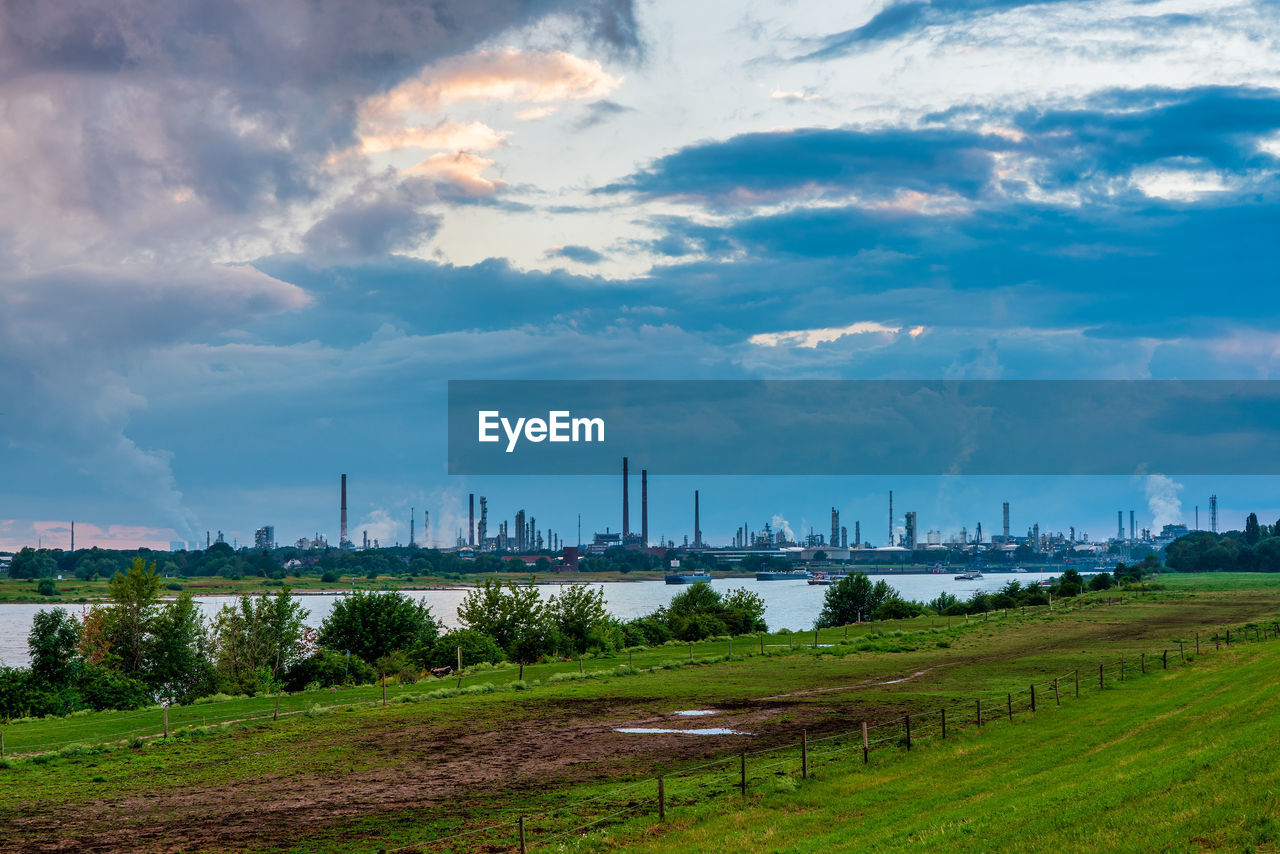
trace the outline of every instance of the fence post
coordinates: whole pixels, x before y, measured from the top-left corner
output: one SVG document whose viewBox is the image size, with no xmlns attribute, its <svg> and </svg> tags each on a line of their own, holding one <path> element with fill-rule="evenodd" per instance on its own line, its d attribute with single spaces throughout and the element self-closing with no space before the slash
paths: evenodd
<svg viewBox="0 0 1280 854">
<path fill-rule="evenodd" d="M 660 775 L 658 778 L 658 789 L 659 817 L 660 821 L 665 821 L 665 801 L 664 778 Z"/>
<path fill-rule="evenodd" d="M 166 703 L 163 708 L 163 728 L 164 736 L 167 740 L 169 734 L 168 721 L 168 707 Z"/>
<path fill-rule="evenodd" d="M 386 704 L 386 679 L 385 674 L 382 674 L 381 683 L 382 704 L 385 708 Z"/>
<path fill-rule="evenodd" d="M 733 638 L 731 634 L 729 637 L 729 651 L 728 653 L 730 661 L 733 656 Z"/>
<path fill-rule="evenodd" d="M 1101 663 L 1099 666 L 1099 687 L 1101 690 L 1104 686 L 1104 667 Z"/>
<path fill-rule="evenodd" d="M 1196 656 L 1198 657 L 1200 654 L 1199 632 L 1197 632 L 1195 637 L 1196 639 Z"/>
<path fill-rule="evenodd" d="M 633 666 L 633 651 L 628 649 L 628 666 Z M 521 679 L 522 677 L 522 669 L 521 671 Z"/>
<path fill-rule="evenodd" d="M 1145 675 L 1146 671 L 1145 666 L 1145 651 L 1141 655 L 1141 673 Z"/>
<path fill-rule="evenodd" d="M 1180 658 L 1183 663 L 1185 663 L 1185 654 L 1183 642 L 1179 640 L 1179 648 Z"/>
<path fill-rule="evenodd" d="M 818 631 L 816 628 L 814 631 L 814 648 L 817 649 L 819 644 L 818 643 Z"/>
<path fill-rule="evenodd" d="M 1079 697 L 1079 672 L 1078 668 L 1074 670 L 1075 696 L 1077 700 Z"/>
<path fill-rule="evenodd" d="M 941 727 L 942 739 L 945 740 L 946 738 L 946 708 L 944 707 L 941 711 Z"/>
<path fill-rule="evenodd" d="M 524 817 L 520 816 L 518 820 L 519 832 L 519 847 L 521 854 L 526 854 L 525 821 Z"/>
<path fill-rule="evenodd" d="M 523 681 L 523 675 L 524 663 L 522 660 L 519 664 L 519 674 L 518 679 Z M 631 653 L 629 651 L 629 664 L 630 662 Z"/>
<path fill-rule="evenodd" d="M 1167 649 L 1162 651 L 1162 669 L 1167 669 Z"/>
<path fill-rule="evenodd" d="M 1058 677 L 1055 677 L 1053 684 L 1055 700 L 1055 704 L 1060 706 L 1059 682 Z"/>
<path fill-rule="evenodd" d="M 740 754 L 740 790 L 742 795 L 745 796 L 747 779 L 746 774 L 746 751 L 742 750 Z"/>
<path fill-rule="evenodd" d="M 457 673 L 458 671 L 457 686 L 459 690 L 461 688 L 462 674 L 462 653 L 461 646 L 457 646 Z"/>
<path fill-rule="evenodd" d="M 847 624 L 844 628 L 844 638 L 847 642 L 848 636 L 848 626 Z"/>
<path fill-rule="evenodd" d="M 760 631 L 759 635 L 760 643 L 760 651 L 762 655 L 765 650 L 764 637 L 764 633 Z"/>
<path fill-rule="evenodd" d="M 981 700 L 979 697 L 976 701 L 977 727 L 981 727 L 983 725 L 982 716 Z"/>
<path fill-rule="evenodd" d="M 280 693 L 277 689 L 275 700 L 275 706 L 273 714 L 273 721 L 279 720 L 278 719 L 279 703 Z"/>
<path fill-rule="evenodd" d="M 1031 709 L 1032 713 L 1036 711 L 1036 703 L 1035 686 L 1033 682 L 1030 686 Z"/>
<path fill-rule="evenodd" d="M 802 731 L 802 779 L 807 779 L 807 728 Z"/>
<path fill-rule="evenodd" d="M 864 765 L 868 762 L 869 751 L 868 732 L 867 722 L 863 720 L 861 725 L 864 757 Z M 945 723 L 944 725 L 944 733 L 945 731 Z"/>
<path fill-rule="evenodd" d="M 1226 630 L 1226 643 L 1228 648 L 1231 646 L 1231 640 L 1230 629 L 1229 626 Z"/>
<path fill-rule="evenodd" d="M 1007 696 L 1007 705 L 1008 719 L 1012 722 L 1013 718 L 1012 703 L 1012 695 L 1010 692 Z"/>
<path fill-rule="evenodd" d="M 911 735 L 910 716 L 909 714 L 904 717 L 905 724 L 906 742 L 906 748 L 909 752 L 911 748 Z"/>
<path fill-rule="evenodd" d="M 794 650 L 794 632 L 788 631 L 789 650 Z"/>
<path fill-rule="evenodd" d="M 1120 680 L 1124 682 L 1125 676 L 1125 660 L 1123 656 L 1120 659 Z"/>
<path fill-rule="evenodd" d="M 583 666 L 583 661 L 580 653 L 578 662 L 579 664 L 579 669 L 581 675 L 584 671 Z M 691 655 L 692 660 L 692 654 Z"/>
</svg>

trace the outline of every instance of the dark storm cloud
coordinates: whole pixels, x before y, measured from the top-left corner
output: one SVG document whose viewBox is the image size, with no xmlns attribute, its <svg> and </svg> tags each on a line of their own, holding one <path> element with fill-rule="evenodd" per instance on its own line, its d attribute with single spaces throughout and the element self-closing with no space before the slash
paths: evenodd
<svg viewBox="0 0 1280 854">
<path fill-rule="evenodd" d="M 644 197 L 672 197 L 703 200 L 719 206 L 773 201 L 798 192 L 809 194 L 858 194 L 880 199 L 903 189 L 925 192 L 951 192 L 967 197 L 979 196 L 992 180 L 994 152 L 1010 149 L 1014 145 L 1001 137 L 964 131 L 934 129 L 914 130 L 803 129 L 739 135 L 724 141 L 696 144 L 660 159 L 621 182 L 601 188 L 600 192 L 613 193 L 630 191 Z"/>
<path fill-rule="evenodd" d="M 800 61 L 826 60 L 855 53 L 884 42 L 916 34 L 930 27 L 959 24 L 990 15 L 1016 9 L 1078 1 L 1074 0 L 934 0 L 927 2 L 909 1 L 890 3 L 864 23 L 856 27 L 811 40 L 808 50 L 796 58 Z M 1170 20 L 1169 26 L 1180 24 L 1181 20 Z"/>
<path fill-rule="evenodd" d="M 854 194 L 864 201 L 889 200 L 903 191 L 952 195 L 997 204 L 993 190 L 998 154 L 1019 157 L 1040 187 L 1100 194 L 1107 205 L 1117 202 L 1111 179 L 1127 179 L 1135 169 L 1155 166 L 1248 173 L 1277 168 L 1277 157 L 1259 147 L 1264 138 L 1280 129 L 1280 89 L 1209 87 L 1188 90 L 1152 89 L 1104 92 L 1078 105 L 1005 113 L 985 107 L 961 107 L 922 117 L 927 126 L 921 129 L 808 129 L 749 134 L 693 145 L 661 158 L 598 193 L 631 192 L 644 198 L 678 198 L 719 208 L 771 203 L 791 198 Z M 978 133 L 965 127 L 1001 122 L 1017 134 Z M 1003 193 L 1016 192 L 1018 179 L 1003 178 Z M 665 254 L 678 254 L 679 244 L 671 244 Z"/>
<path fill-rule="evenodd" d="M 590 265 L 598 264 L 606 258 L 603 254 L 586 246 L 576 245 L 568 245 L 549 250 L 544 254 L 549 258 L 562 258 L 579 263 Z"/>
<path fill-rule="evenodd" d="M 582 116 L 573 125 L 574 129 L 581 131 L 607 121 L 611 118 L 624 113 L 631 112 L 632 108 L 609 100 L 605 99 L 590 103 L 584 108 Z"/>
</svg>

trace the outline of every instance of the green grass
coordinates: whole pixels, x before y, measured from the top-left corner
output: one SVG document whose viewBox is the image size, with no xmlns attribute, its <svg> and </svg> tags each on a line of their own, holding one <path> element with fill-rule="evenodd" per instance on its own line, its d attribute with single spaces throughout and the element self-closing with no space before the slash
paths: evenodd
<svg viewBox="0 0 1280 854">
<path fill-rule="evenodd" d="M 526 667 L 524 691 L 505 688 L 518 674 L 512 667 L 472 673 L 463 683 L 491 693 L 430 697 L 453 680 L 390 687 L 385 709 L 376 687 L 282 697 L 282 720 L 250 720 L 223 732 L 187 732 L 166 742 L 95 750 L 94 740 L 134 726 L 126 717 L 108 714 L 4 726 L 8 751 L 23 738 L 53 740 L 67 753 L 21 760 L 0 771 L 0 849 L 59 842 L 66 847 L 226 850 L 372 851 L 473 830 L 458 851 L 512 844 L 511 828 L 484 829 L 524 814 L 535 842 L 607 815 L 606 807 L 626 808 L 652 798 L 654 777 L 728 759 L 715 781 L 702 771 L 671 778 L 673 833 L 692 832 L 731 802 L 705 795 L 732 789 L 737 749 L 772 750 L 783 765 L 765 770 L 765 759 L 752 759 L 752 804 L 773 803 L 784 813 L 836 772 L 815 753 L 818 779 L 794 786 L 799 731 L 808 729 L 817 752 L 832 746 L 821 738 L 847 731 L 863 718 L 875 721 L 936 712 L 939 707 L 1019 690 L 1075 668 L 1114 667 L 1123 654 L 1134 670 L 1139 653 L 1190 647 L 1197 632 L 1210 647 L 1214 630 L 1280 615 L 1280 586 L 1215 578 L 1212 590 L 1190 585 L 1098 596 L 984 618 L 928 618 L 853 627 L 822 632 L 815 650 L 810 633 L 770 635 L 761 656 L 758 639 L 737 639 L 729 661 L 727 639 L 696 644 L 691 666 L 688 646 L 665 646 L 607 658 L 575 662 Z M 1003 728 L 1020 733 L 1022 753 L 1040 744 L 1042 724 L 1072 720 L 1044 768 L 1073 761 L 1072 733 L 1086 741 L 1112 698 L 1134 696 L 1165 677 L 1154 674 L 1116 689 L 1031 716 L 1020 707 L 1019 721 L 902 756 L 888 750 L 876 754 L 876 774 L 950 750 L 977 750 Z M 667 716 L 672 710 L 711 707 L 752 737 L 704 739 L 617 735 L 612 729 Z M 970 800 L 973 765 L 916 772 L 932 779 L 900 778 L 939 803 L 952 798 L 999 821 L 998 800 Z M 171 727 L 269 714 L 273 698 L 252 698 L 171 710 Z M 627 848 L 645 844 L 655 822 L 646 814 L 582 840 L 573 834 L 555 844 Z M 1275 641 L 1208 653 L 1169 684 L 1250 659 L 1280 645 Z M 780 850 L 808 836 L 782 835 L 760 850 Z M 1266 667 L 1248 677 L 1261 690 L 1267 686 Z M 1144 713 L 1122 708 L 1113 717 L 1143 719 Z M 815 796 L 798 814 L 815 811 L 825 796 Z M 1105 777 L 1095 797 L 1110 796 L 1111 779 Z M 890 840 L 883 847 L 911 847 L 912 841 Z M 827 837 L 828 850 L 851 848 Z M 714 847 L 738 848 L 734 836 Z M 896 797 L 887 786 L 883 809 Z"/>
<path fill-rule="evenodd" d="M 999 718 L 981 730 L 971 726 L 942 741 L 934 734 L 909 753 L 899 748 L 878 750 L 864 767 L 860 748 L 814 757 L 812 778 L 797 785 L 798 757 L 769 776 L 752 775 L 747 799 L 729 793 L 669 809 L 667 828 L 656 828 L 651 817 L 576 841 L 568 850 L 593 851 L 679 852 L 716 850 L 786 852 L 937 850 L 958 851 L 1280 851 L 1280 765 L 1273 760 L 1280 743 L 1275 697 L 1280 666 L 1280 644 L 1273 640 L 1204 656 L 1195 665 L 1110 683 L 1104 692 L 1091 685 L 1079 701 L 1069 697 L 1060 708 L 1046 702 L 1037 713 L 1021 712 L 1012 724 Z M 686 790 L 678 785 L 668 788 L 678 802 Z"/>
</svg>

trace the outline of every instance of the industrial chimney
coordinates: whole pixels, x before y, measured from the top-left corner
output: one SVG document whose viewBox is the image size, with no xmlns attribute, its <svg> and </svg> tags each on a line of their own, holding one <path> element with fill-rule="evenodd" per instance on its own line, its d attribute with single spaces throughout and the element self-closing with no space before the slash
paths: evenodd
<svg viewBox="0 0 1280 854">
<path fill-rule="evenodd" d="M 1003 533 L 1004 541 L 1007 542 L 1009 538 L 1009 502 L 1003 502 Z"/>
<path fill-rule="evenodd" d="M 622 460 L 622 540 L 624 544 L 629 534 L 629 500 L 628 477 L 628 458 L 624 456 Z"/>
<path fill-rule="evenodd" d="M 475 543 L 475 498 L 474 494 L 469 494 L 469 518 L 468 541 L 469 546 L 474 547 Z"/>
<path fill-rule="evenodd" d="M 648 529 L 647 506 L 647 469 L 642 469 L 642 545 L 647 548 L 648 544 Z"/>
<path fill-rule="evenodd" d="M 345 548 L 348 539 L 347 534 L 347 476 L 344 472 L 341 476 L 340 520 L 340 529 L 339 548 Z"/>
</svg>

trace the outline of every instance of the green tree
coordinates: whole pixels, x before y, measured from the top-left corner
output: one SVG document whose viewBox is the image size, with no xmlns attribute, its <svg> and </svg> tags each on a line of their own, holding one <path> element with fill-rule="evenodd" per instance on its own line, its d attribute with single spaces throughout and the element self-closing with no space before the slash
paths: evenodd
<svg viewBox="0 0 1280 854">
<path fill-rule="evenodd" d="M 463 667 L 481 663 L 499 663 L 505 658 L 503 650 L 487 635 L 475 629 L 455 629 L 439 636 L 432 643 L 419 648 L 412 653 L 411 658 L 420 668 L 431 668 L 448 666 L 456 667 L 458 659 L 458 651 L 460 648 Z"/>
<path fill-rule="evenodd" d="M 723 597 L 723 607 L 724 619 L 731 634 L 745 634 L 767 630 L 767 625 L 763 618 L 765 611 L 765 603 L 762 597 L 746 588 L 736 588 L 727 590 Z"/>
<path fill-rule="evenodd" d="M 1089 580 L 1089 587 L 1091 590 L 1098 591 L 1110 589 L 1113 585 L 1113 579 L 1110 573 L 1104 572 L 1098 572 Z"/>
<path fill-rule="evenodd" d="M 1261 537 L 1261 532 L 1256 513 L 1250 512 L 1245 520 L 1244 536 L 1245 542 L 1251 545 L 1256 544 Z"/>
<path fill-rule="evenodd" d="M 31 660 L 31 672 L 34 682 L 53 690 L 58 690 L 68 685 L 71 680 L 80 636 L 80 626 L 75 617 L 63 610 L 55 609 L 38 611 L 34 617 L 31 631 L 28 637 L 28 648 Z"/>
<path fill-rule="evenodd" d="M 552 628 L 556 634 L 564 652 L 579 655 L 592 646 L 602 646 L 601 629 L 610 619 L 605 607 L 603 589 L 578 583 L 562 588 L 560 592 L 551 598 L 546 606 L 546 614 Z"/>
<path fill-rule="evenodd" d="M 857 572 L 848 575 L 828 588 L 825 595 L 823 608 L 815 624 L 819 628 L 847 625 L 862 620 L 869 620 L 877 608 L 897 592 L 882 579 L 873 584 L 865 573 Z"/>
<path fill-rule="evenodd" d="M 159 697 L 170 703 L 185 703 L 213 690 L 213 668 L 209 656 L 211 651 L 209 635 L 199 610 L 191 594 L 184 591 L 173 601 L 162 606 L 152 619 L 147 644 L 145 682 Z"/>
<path fill-rule="evenodd" d="M 529 662 L 546 653 L 533 654 L 543 648 L 550 633 L 546 620 L 545 607 L 533 582 L 523 586 L 509 581 L 505 586 L 499 581 L 488 579 L 467 594 L 458 608 L 458 617 L 463 627 L 475 629 L 489 636 L 515 660 Z"/>
<path fill-rule="evenodd" d="M 12 558 L 9 570 L 9 577 L 16 579 L 35 579 L 51 577 L 56 574 L 57 564 L 47 550 L 42 549 L 38 551 L 30 547 L 24 547 Z"/>
<path fill-rule="evenodd" d="M 339 598 L 321 626 L 318 638 L 321 647 L 339 651 L 348 651 L 371 664 L 393 652 L 414 650 L 434 640 L 439 628 L 424 601 L 416 601 L 397 591 L 373 592 L 360 591 Z"/>
<path fill-rule="evenodd" d="M 308 612 L 292 597 L 290 589 L 285 585 L 277 595 L 266 594 L 259 597 L 242 595 L 236 603 L 223 606 L 214 618 L 213 627 L 214 658 L 219 671 L 236 690 L 251 692 L 270 689 L 270 684 L 278 681 L 282 672 L 295 664 L 305 652 L 305 622 Z"/>
<path fill-rule="evenodd" d="M 113 652 L 119 656 L 121 669 L 129 676 L 140 677 L 145 669 L 148 632 L 163 580 L 156 571 L 154 561 L 148 566 L 142 557 L 136 557 L 126 573 L 117 572 L 109 584 L 109 593 L 113 606 L 110 612 Z"/>
<path fill-rule="evenodd" d="M 58 592 L 54 578 L 46 577 L 40 579 L 37 585 L 37 591 L 40 595 L 47 596 L 55 596 Z"/>
</svg>

